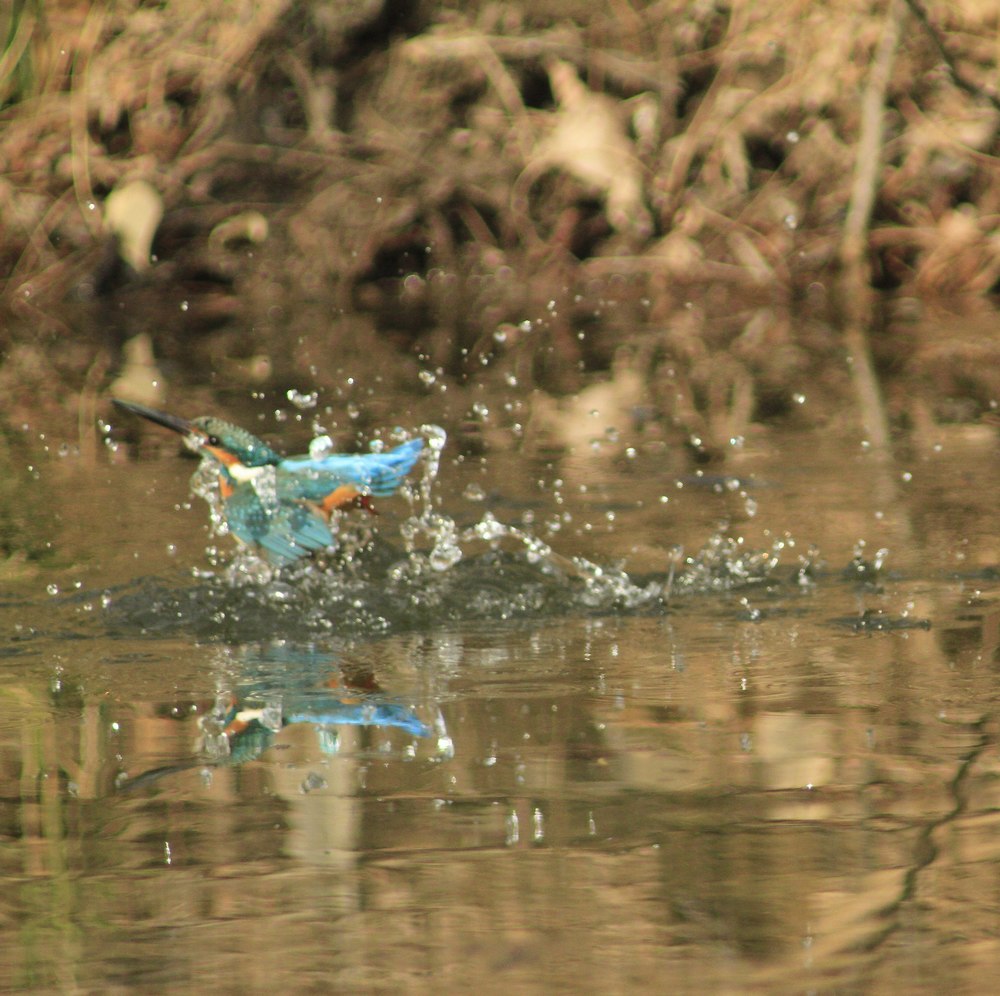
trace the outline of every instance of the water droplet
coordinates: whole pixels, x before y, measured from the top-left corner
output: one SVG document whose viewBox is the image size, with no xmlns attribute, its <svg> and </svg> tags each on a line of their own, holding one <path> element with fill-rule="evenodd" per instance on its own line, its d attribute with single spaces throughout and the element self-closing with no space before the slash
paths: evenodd
<svg viewBox="0 0 1000 996">
<path fill-rule="evenodd" d="M 334 445 L 333 441 L 329 435 L 323 434 L 315 437 L 309 444 L 309 455 L 312 460 L 321 460 L 331 455 L 334 451 Z"/>
<path fill-rule="evenodd" d="M 508 529 L 492 515 L 492 513 L 487 512 L 479 523 L 474 528 L 475 534 L 482 539 L 488 541 L 494 541 L 500 539 L 508 534 Z"/>
<path fill-rule="evenodd" d="M 56 596 L 59 594 L 60 590 L 58 585 L 54 583 L 49 583 L 46 588 L 47 593 L 51 596 Z"/>
<path fill-rule="evenodd" d="M 189 309 L 189 303 L 186 299 L 180 303 L 180 310 L 183 312 L 187 312 Z"/>
<path fill-rule="evenodd" d="M 300 392 L 294 389 L 290 389 L 285 393 L 288 401 L 301 410 L 307 410 L 315 408 L 318 403 L 318 392 L 314 391 L 306 393 Z"/>
<path fill-rule="evenodd" d="M 440 454 L 447 442 L 447 434 L 445 430 L 438 426 L 431 424 L 426 424 L 421 426 L 420 432 L 425 437 L 429 449 L 435 453 Z"/>
<path fill-rule="evenodd" d="M 327 781 L 321 776 L 314 772 L 310 772 L 302 782 L 300 786 L 300 790 L 304 795 L 310 792 L 327 788 Z"/>
<path fill-rule="evenodd" d="M 448 570 L 461 560 L 463 555 L 460 547 L 455 542 L 439 542 L 428 556 L 428 562 L 435 571 L 443 572 Z"/>
<path fill-rule="evenodd" d="M 786 135 L 786 140 L 791 144 L 797 144 L 800 140 L 800 136 L 798 132 L 794 130 L 790 130 Z"/>
<path fill-rule="evenodd" d="M 431 386 L 436 382 L 437 376 L 433 371 L 427 370 L 423 370 L 419 372 L 418 376 L 421 382 L 426 386 Z"/>
<path fill-rule="evenodd" d="M 466 500 L 479 502 L 485 500 L 486 494 L 482 486 L 477 483 L 473 482 L 466 487 L 463 492 L 463 496 Z"/>
<path fill-rule="evenodd" d="M 420 274 L 414 273 L 410 273 L 403 278 L 402 285 L 402 291 L 404 295 L 418 293 L 425 285 L 425 280 Z"/>
</svg>

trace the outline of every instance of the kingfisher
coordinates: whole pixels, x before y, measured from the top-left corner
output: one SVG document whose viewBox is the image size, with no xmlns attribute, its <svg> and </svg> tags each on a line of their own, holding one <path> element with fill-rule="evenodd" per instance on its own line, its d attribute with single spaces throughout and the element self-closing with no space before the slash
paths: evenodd
<svg viewBox="0 0 1000 996">
<path fill-rule="evenodd" d="M 416 462 L 425 443 L 419 436 L 382 453 L 308 455 L 283 457 L 262 440 L 242 428 L 214 416 L 186 419 L 134 403 L 112 398 L 115 406 L 179 433 L 187 446 L 212 464 L 217 473 L 222 509 L 229 530 L 240 542 L 258 551 L 274 566 L 281 567 L 335 544 L 329 521 L 334 511 L 358 506 L 374 513 L 371 497 L 393 495 Z"/>
</svg>

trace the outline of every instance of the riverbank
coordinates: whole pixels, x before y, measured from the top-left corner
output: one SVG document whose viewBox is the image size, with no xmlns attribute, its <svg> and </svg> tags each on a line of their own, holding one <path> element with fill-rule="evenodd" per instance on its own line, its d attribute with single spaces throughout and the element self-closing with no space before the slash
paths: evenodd
<svg viewBox="0 0 1000 996">
<path fill-rule="evenodd" d="M 870 6 L 855 0 L 790 5 L 667 2 L 599 7 L 567 0 L 532 6 L 430 3 L 307 6 L 286 0 L 241 0 L 211 11 L 195 1 L 93 3 L 22 3 L 10 23 L 0 86 L 0 243 L 1 385 L 15 408 L 48 397 L 79 412 L 81 396 L 103 397 L 139 334 L 149 336 L 157 365 L 176 390 L 332 387 L 353 366 L 414 386 L 505 377 L 558 398 L 629 367 L 641 377 L 646 414 L 716 450 L 753 421 L 803 416 L 798 399 L 808 389 L 813 420 L 832 417 L 854 395 L 844 341 L 845 220 L 854 206 L 867 100 L 879 71 L 887 70 L 879 165 L 860 267 L 874 299 L 868 342 L 894 427 L 977 418 L 1000 400 L 992 317 L 1000 284 L 1000 199 L 995 6 L 973 0 L 950 4 Z M 115 221 L 109 198 L 140 183 L 154 198 Z"/>
</svg>

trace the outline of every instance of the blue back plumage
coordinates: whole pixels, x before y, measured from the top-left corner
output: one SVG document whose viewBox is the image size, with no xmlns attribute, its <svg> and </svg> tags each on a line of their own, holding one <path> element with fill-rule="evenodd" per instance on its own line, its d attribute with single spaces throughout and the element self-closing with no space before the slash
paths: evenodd
<svg viewBox="0 0 1000 996">
<path fill-rule="evenodd" d="M 224 466 L 219 469 L 233 490 L 223 503 L 230 532 L 245 544 L 258 548 L 274 566 L 284 566 L 335 544 L 335 540 L 327 518 L 319 509 L 325 499 L 340 487 L 355 488 L 360 494 L 386 496 L 396 491 L 419 457 L 425 441 L 416 437 L 388 452 L 355 455 L 333 454 L 320 458 L 306 456 L 280 459 L 277 465 L 258 467 L 252 479 L 241 481 Z"/>
<path fill-rule="evenodd" d="M 298 496 L 318 503 L 339 486 L 356 486 L 362 493 L 377 496 L 388 496 L 395 492 L 416 462 L 424 445 L 423 438 L 414 438 L 387 452 L 362 454 L 332 454 L 319 458 L 304 456 L 285 458 L 278 465 L 279 472 L 288 472 L 293 477 L 285 477 L 279 473 L 279 489 L 295 489 Z"/>
</svg>

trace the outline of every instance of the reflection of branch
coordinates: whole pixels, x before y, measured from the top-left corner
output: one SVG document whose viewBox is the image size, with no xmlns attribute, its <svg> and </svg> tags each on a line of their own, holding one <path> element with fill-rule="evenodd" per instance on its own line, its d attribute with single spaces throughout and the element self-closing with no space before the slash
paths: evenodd
<svg viewBox="0 0 1000 996">
<path fill-rule="evenodd" d="M 986 90 L 964 75 L 945 46 L 940 32 L 931 22 L 925 9 L 919 0 L 905 0 L 907 5 L 925 30 L 938 52 L 942 60 L 948 68 L 954 83 L 958 88 L 974 97 L 988 100 L 995 108 L 1000 109 L 1000 98 L 997 94 Z"/>
</svg>

